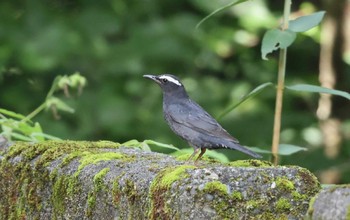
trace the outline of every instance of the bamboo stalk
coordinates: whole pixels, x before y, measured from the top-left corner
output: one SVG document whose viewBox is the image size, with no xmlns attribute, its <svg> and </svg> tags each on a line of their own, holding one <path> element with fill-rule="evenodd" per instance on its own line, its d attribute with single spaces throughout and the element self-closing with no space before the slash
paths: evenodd
<svg viewBox="0 0 350 220">
<path fill-rule="evenodd" d="M 276 165 L 278 164 L 279 160 L 278 154 L 280 138 L 281 122 L 282 109 L 283 99 L 284 83 L 286 66 L 287 52 L 287 48 L 285 48 L 280 50 L 279 59 L 278 77 L 277 90 L 275 107 L 274 126 L 273 130 L 272 151 L 273 158 L 272 162 Z M 289 19 L 291 4 L 291 0 L 285 0 L 284 9 L 284 14 L 283 19 L 282 30 L 284 30 L 288 29 Z"/>
</svg>

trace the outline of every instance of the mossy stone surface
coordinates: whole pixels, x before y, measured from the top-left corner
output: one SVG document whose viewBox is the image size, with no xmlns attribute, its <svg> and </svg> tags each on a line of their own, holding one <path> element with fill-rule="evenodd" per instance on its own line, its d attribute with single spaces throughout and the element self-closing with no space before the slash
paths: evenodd
<svg viewBox="0 0 350 220">
<path fill-rule="evenodd" d="M 281 166 L 274 167 L 268 162 L 256 160 L 239 161 L 226 164 L 208 161 L 201 161 L 196 165 L 192 162 L 179 161 L 172 157 L 158 153 L 142 151 L 136 148 L 119 146 L 121 144 L 105 141 L 98 142 L 74 141 L 49 141 L 36 144 L 18 142 L 10 146 L 0 147 L 0 219 L 187 219 L 298 219 L 304 215 L 308 207 L 308 202 L 319 190 L 319 184 L 315 176 L 305 169 L 294 166 L 289 167 Z"/>
<path fill-rule="evenodd" d="M 350 220 L 350 185 L 348 184 L 346 185 L 337 185 L 329 187 L 323 189 L 310 201 L 310 205 L 308 211 L 308 219 L 317 219 L 328 220 L 339 219 Z"/>
</svg>

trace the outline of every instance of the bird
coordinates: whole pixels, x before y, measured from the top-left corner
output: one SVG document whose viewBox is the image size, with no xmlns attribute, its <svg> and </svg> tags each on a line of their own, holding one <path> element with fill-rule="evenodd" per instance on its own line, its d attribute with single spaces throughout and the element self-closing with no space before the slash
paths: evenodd
<svg viewBox="0 0 350 220">
<path fill-rule="evenodd" d="M 262 158 L 262 156 L 239 144 L 238 140 L 230 135 L 215 119 L 198 104 L 189 97 L 184 86 L 181 82 L 179 78 L 171 74 L 162 74 L 160 75 L 143 75 L 143 77 L 150 79 L 157 83 L 161 88 L 163 95 L 163 115 L 165 120 L 173 132 L 183 139 L 188 142 L 188 144 L 194 148 L 194 152 L 189 156 L 188 161 L 192 159 L 200 150 L 200 153 L 195 161 L 195 163 L 201 158 L 206 151 L 206 149 L 217 149 L 224 148 L 237 150 L 256 158 Z"/>
</svg>

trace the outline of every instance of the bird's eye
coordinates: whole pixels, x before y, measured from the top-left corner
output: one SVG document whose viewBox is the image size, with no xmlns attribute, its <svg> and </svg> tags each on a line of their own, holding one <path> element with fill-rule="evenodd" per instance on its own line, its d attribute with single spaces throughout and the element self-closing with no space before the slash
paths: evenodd
<svg viewBox="0 0 350 220">
<path fill-rule="evenodd" d="M 166 78 L 162 78 L 162 82 L 165 83 L 169 82 L 168 81 Z"/>
</svg>

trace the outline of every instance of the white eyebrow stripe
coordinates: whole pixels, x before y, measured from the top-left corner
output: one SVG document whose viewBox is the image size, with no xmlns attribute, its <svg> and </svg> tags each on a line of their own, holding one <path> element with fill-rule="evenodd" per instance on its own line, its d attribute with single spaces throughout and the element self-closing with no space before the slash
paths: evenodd
<svg viewBox="0 0 350 220">
<path fill-rule="evenodd" d="M 161 76 L 158 78 L 162 79 L 166 79 L 171 82 L 177 85 L 182 86 L 182 84 L 177 80 L 169 76 Z"/>
</svg>

